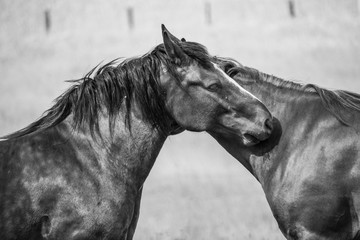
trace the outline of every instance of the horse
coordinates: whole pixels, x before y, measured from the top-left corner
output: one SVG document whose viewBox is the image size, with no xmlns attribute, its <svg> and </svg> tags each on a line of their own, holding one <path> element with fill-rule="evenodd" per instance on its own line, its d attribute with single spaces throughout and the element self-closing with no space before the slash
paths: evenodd
<svg viewBox="0 0 360 240">
<path fill-rule="evenodd" d="M 259 181 L 262 187 L 273 214 L 283 235 L 288 239 L 297 240 L 311 240 L 316 239 L 341 240 L 360 239 L 359 215 L 360 207 L 360 95 L 352 92 L 339 90 L 328 90 L 313 84 L 302 84 L 282 79 L 242 65 L 233 59 L 217 57 L 217 61 L 221 68 L 241 86 L 259 98 L 271 112 L 273 116 L 273 132 L 268 139 L 253 146 L 244 146 L 239 136 L 223 136 L 216 134 L 210 134 Z"/>
<path fill-rule="evenodd" d="M 250 146 L 269 137 L 272 131 L 271 114 L 259 100 L 237 84 L 219 68 L 204 46 L 198 43 L 181 41 L 173 35 L 162 25 L 163 42 L 141 57 L 124 59 L 119 63 L 115 61 L 93 69 L 83 78 L 72 81 L 72 86 L 55 100 L 54 105 L 37 120 L 21 130 L 3 137 L 0 143 L 0 240 L 19 239 L 57 239 L 78 240 L 117 239 L 132 240 L 138 219 L 143 185 L 166 138 L 186 130 L 198 132 L 206 131 L 222 135 L 237 134 L 242 136 L 244 144 Z"/>
</svg>

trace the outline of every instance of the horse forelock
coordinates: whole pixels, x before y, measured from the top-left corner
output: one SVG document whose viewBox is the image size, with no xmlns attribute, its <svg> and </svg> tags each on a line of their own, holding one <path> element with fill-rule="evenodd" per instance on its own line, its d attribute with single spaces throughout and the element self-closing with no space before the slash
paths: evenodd
<svg viewBox="0 0 360 240">
<path fill-rule="evenodd" d="M 2 139 L 8 139 L 20 137 L 35 132 L 43 130 L 56 125 L 72 114 L 76 129 L 86 123 L 89 128 L 92 135 L 99 134 L 99 114 L 104 108 L 109 116 L 109 128 L 112 130 L 116 116 L 119 112 L 123 103 L 125 103 L 126 110 L 125 115 L 126 123 L 130 128 L 130 114 L 132 97 L 135 97 L 141 111 L 148 122 L 161 131 L 168 131 L 170 117 L 165 108 L 163 93 L 159 85 L 159 80 L 161 65 L 165 65 L 170 72 L 177 80 L 176 73 L 176 67 L 167 56 L 165 50 L 164 45 L 160 44 L 148 53 L 140 57 L 124 59 L 119 63 L 120 59 L 116 59 L 102 66 L 98 65 L 94 68 L 81 79 L 67 81 L 74 84 L 54 101 L 54 105 L 43 114 L 43 116 L 23 129 L 3 137 Z M 181 42 L 180 45 L 184 52 L 193 60 L 197 62 L 204 68 L 212 68 L 211 58 L 205 47 L 198 43 L 192 42 Z"/>
<path fill-rule="evenodd" d="M 194 42 L 180 42 L 179 45 L 180 47 L 184 52 L 190 59 L 195 61 L 202 67 L 206 69 L 213 69 L 213 58 L 208 52 L 206 48 L 206 47 L 201 44 Z M 163 57 L 167 60 L 168 64 L 171 61 L 165 53 L 165 49 L 164 44 L 159 44 L 153 51 L 153 53 L 161 53 Z M 170 63 L 169 66 L 171 68 L 177 67 L 175 65 Z"/>
<path fill-rule="evenodd" d="M 340 90 L 329 90 L 318 86 L 313 84 L 303 84 L 285 80 L 259 71 L 253 68 L 243 66 L 240 64 L 234 64 L 233 66 L 224 70 L 228 75 L 232 77 L 236 75 L 246 78 L 250 78 L 256 81 L 261 82 L 265 82 L 274 86 L 281 88 L 295 90 L 299 92 L 315 93 L 320 97 L 322 104 L 326 110 L 330 112 L 334 116 L 342 123 L 348 126 L 352 126 L 357 123 L 357 119 L 353 113 L 360 113 L 360 94 L 354 93 L 348 91 Z"/>
</svg>

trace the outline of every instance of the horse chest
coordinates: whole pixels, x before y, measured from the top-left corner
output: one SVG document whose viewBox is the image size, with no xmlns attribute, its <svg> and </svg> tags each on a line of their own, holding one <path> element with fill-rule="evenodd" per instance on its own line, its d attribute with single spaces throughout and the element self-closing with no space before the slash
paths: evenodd
<svg viewBox="0 0 360 240">
<path fill-rule="evenodd" d="M 132 218 L 134 206 L 131 201 L 123 201 L 120 203 L 113 200 L 107 200 L 103 199 L 92 206 L 86 206 L 79 210 L 77 205 L 77 209 L 66 209 L 53 218 L 53 223 L 54 227 L 51 232 L 55 236 L 62 236 L 57 239 L 106 239 L 118 239 L 123 239 L 120 237 L 124 236 Z"/>
<path fill-rule="evenodd" d="M 113 235 L 121 236 L 128 226 L 132 218 L 136 195 L 136 191 L 135 191 L 124 183 L 118 182 L 118 184 L 111 184 L 109 179 L 106 178 L 99 181 L 97 188 L 92 188 L 87 191 L 91 193 L 87 196 L 83 196 L 83 191 L 77 191 L 67 197 L 65 197 L 59 203 L 59 209 L 58 213 L 59 219 L 65 218 L 70 215 L 66 214 L 66 209 L 70 206 L 76 212 L 72 217 L 81 224 L 75 224 L 77 227 L 77 235 L 82 235 L 84 231 L 87 234 L 91 233 L 93 234 L 110 236 Z M 67 221 L 63 221 L 63 224 L 67 225 Z M 101 237 L 94 239 L 102 239 Z"/>
</svg>

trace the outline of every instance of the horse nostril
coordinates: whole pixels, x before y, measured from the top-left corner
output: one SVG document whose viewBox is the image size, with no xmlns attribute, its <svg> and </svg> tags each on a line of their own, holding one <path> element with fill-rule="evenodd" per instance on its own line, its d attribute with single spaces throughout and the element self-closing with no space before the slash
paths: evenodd
<svg viewBox="0 0 360 240">
<path fill-rule="evenodd" d="M 269 118 L 265 120 L 265 128 L 270 134 L 272 132 L 273 128 L 273 123 L 272 119 L 269 119 Z"/>
</svg>

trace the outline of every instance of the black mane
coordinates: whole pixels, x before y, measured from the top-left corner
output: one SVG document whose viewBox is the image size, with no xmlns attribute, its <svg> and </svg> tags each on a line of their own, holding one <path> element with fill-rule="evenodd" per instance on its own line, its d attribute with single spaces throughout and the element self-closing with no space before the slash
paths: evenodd
<svg viewBox="0 0 360 240">
<path fill-rule="evenodd" d="M 359 94 L 343 90 L 329 90 L 318 86 L 314 84 L 302 84 L 282 79 L 259 71 L 253 68 L 247 67 L 242 65 L 235 60 L 224 58 L 217 58 L 225 72 L 231 77 L 238 75 L 246 79 L 250 79 L 258 81 L 263 81 L 281 88 L 285 88 L 305 92 L 310 92 L 318 94 L 325 109 L 335 116 L 342 124 L 349 126 L 353 126 L 357 119 L 354 114 L 354 111 L 360 114 L 360 96 Z"/>
<path fill-rule="evenodd" d="M 129 115 L 131 108 L 131 100 L 134 97 L 147 121 L 160 131 L 165 132 L 169 130 L 168 124 L 171 122 L 171 117 L 167 112 L 164 105 L 164 94 L 159 85 L 159 78 L 162 63 L 172 75 L 177 79 L 175 67 L 167 55 L 163 44 L 160 44 L 148 53 L 140 57 L 127 59 L 124 60 L 116 66 L 117 59 L 110 62 L 101 67 L 96 67 L 93 69 L 81 79 L 69 81 L 75 83 L 70 88 L 55 100 L 55 104 L 43 114 L 43 116 L 28 126 L 16 132 L 6 136 L 2 139 L 10 139 L 20 137 L 35 132 L 41 131 L 57 125 L 72 113 L 76 130 L 81 126 L 88 126 L 92 135 L 99 132 L 99 114 L 103 112 L 109 114 L 109 129 L 113 129 L 115 118 L 119 112 L 124 100 L 126 108 L 125 112 L 127 125 L 130 126 Z M 193 60 L 198 62 L 201 66 L 207 69 L 212 68 L 211 59 L 205 47 L 200 44 L 193 42 L 181 42 L 180 44 L 185 53 Z"/>
</svg>

